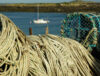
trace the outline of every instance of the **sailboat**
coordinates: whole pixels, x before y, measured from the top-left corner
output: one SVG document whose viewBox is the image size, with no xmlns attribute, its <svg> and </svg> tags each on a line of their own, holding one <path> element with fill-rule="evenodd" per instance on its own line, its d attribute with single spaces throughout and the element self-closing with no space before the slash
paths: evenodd
<svg viewBox="0 0 100 76">
<path fill-rule="evenodd" d="M 37 14 L 37 19 L 32 21 L 36 24 L 46 24 L 50 22 L 48 20 L 40 19 L 39 18 L 39 6 L 38 4 L 37 11 L 38 11 Z"/>
</svg>

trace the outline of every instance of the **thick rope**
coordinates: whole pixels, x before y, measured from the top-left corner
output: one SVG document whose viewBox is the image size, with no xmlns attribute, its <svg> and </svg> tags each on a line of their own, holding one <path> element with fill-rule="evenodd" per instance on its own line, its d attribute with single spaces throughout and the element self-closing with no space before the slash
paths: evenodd
<svg viewBox="0 0 100 76">
<path fill-rule="evenodd" d="M 52 35 L 45 35 L 43 36 L 29 36 L 29 38 L 31 41 L 32 42 L 31 47 L 33 47 L 33 50 L 37 52 L 37 58 L 35 54 L 35 57 L 37 59 L 33 62 L 31 62 L 30 69 L 31 67 L 30 72 L 34 73 L 35 75 L 33 76 L 38 76 L 38 74 L 42 76 L 43 72 L 45 74 L 43 75 L 50 76 L 99 76 L 100 72 L 100 65 L 90 54 L 82 45 L 75 41 L 67 38 L 67 39 Z M 35 74 L 34 71 L 32 72 L 31 68 L 32 69 L 36 69 L 34 70 L 41 73 L 39 74 L 40 73 L 36 74 L 38 73 Z M 34 60 L 32 58 L 34 58 L 34 54 L 33 56 L 32 54 L 33 57 L 30 59 Z M 36 64 L 33 63 L 36 62 Z M 41 69 L 43 70 L 38 70 Z"/>
<path fill-rule="evenodd" d="M 1 23 L 0 27 L 1 25 L 2 26 L 0 38 L 0 75 L 3 76 L 27 76 L 28 72 L 29 63 L 28 61 L 29 57 L 28 46 L 25 45 L 29 45 L 28 44 L 26 40 L 26 36 L 15 26 L 13 22 L 6 17 L 2 15 L 0 15 L 0 19 Z"/>
<path fill-rule="evenodd" d="M 12 21 L 5 16 L 0 14 L 0 28 L 1 26 L 0 35 L 1 33 L 0 38 L 0 76 L 99 76 L 100 72 L 100 66 L 99 61 L 96 61 L 90 54 L 82 45 L 75 41 L 67 38 L 63 38 L 58 36 L 52 35 L 33 36 L 27 36 L 22 33 L 15 25 Z"/>
</svg>

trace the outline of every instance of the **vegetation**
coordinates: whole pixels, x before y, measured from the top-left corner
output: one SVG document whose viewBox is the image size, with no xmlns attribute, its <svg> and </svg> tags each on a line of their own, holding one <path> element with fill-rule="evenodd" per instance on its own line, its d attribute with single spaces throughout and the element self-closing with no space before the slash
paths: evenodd
<svg viewBox="0 0 100 76">
<path fill-rule="evenodd" d="M 63 3 L 39 3 L 37 4 L 38 3 L 32 4 L 33 3 L 29 4 L 22 4 L 24 3 L 16 4 L 6 4 L 0 5 L 0 11 L 10 11 L 15 12 L 13 11 L 27 12 L 36 12 L 37 10 L 37 5 L 39 4 L 40 10 L 40 12 L 79 12 L 77 11 L 84 12 L 100 12 L 100 8 L 99 10 L 100 6 L 100 3 L 90 2 L 68 2 L 70 3 L 65 2 Z"/>
</svg>

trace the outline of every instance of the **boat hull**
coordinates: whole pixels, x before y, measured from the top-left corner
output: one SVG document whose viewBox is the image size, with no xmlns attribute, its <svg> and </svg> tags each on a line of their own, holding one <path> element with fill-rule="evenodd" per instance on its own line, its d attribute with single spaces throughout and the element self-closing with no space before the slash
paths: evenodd
<svg viewBox="0 0 100 76">
<path fill-rule="evenodd" d="M 32 21 L 36 24 L 46 24 L 50 22 L 47 20 L 39 19 L 38 20 L 34 20 Z"/>
</svg>

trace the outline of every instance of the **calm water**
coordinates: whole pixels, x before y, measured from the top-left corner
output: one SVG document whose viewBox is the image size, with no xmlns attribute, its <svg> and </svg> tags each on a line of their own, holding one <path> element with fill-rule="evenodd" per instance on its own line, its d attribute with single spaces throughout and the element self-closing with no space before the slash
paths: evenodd
<svg viewBox="0 0 100 76">
<path fill-rule="evenodd" d="M 29 28 L 32 27 L 32 30 L 33 34 L 37 35 L 40 34 L 44 34 L 45 33 L 45 29 L 47 25 L 49 29 L 49 33 L 51 34 L 60 35 L 60 29 L 62 22 L 62 21 L 66 16 L 66 14 L 64 13 L 40 13 L 40 18 L 47 19 L 51 22 L 47 24 L 33 24 L 35 23 L 30 24 L 30 20 L 31 21 L 35 19 L 37 19 L 37 13 L 29 12 L 0 12 L 1 13 L 7 16 L 21 29 L 24 33 L 28 35 L 29 33 Z"/>
</svg>

